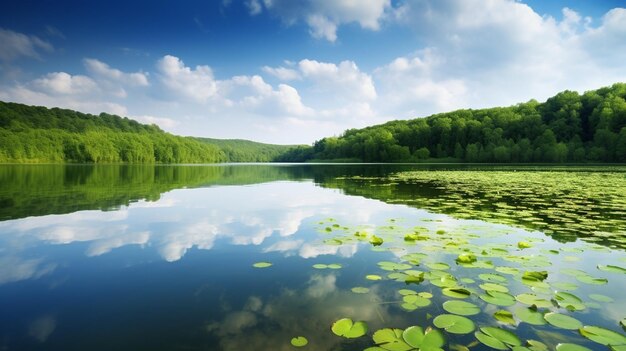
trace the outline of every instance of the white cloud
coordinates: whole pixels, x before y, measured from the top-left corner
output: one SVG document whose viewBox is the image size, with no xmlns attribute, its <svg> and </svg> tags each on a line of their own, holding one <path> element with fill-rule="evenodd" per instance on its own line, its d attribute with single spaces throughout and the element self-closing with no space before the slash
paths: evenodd
<svg viewBox="0 0 626 351">
<path fill-rule="evenodd" d="M 267 66 L 262 67 L 263 72 L 271 75 L 277 78 L 282 81 L 288 81 L 301 79 L 300 74 L 295 70 L 290 68 L 282 67 L 277 67 L 275 68 Z"/>
<path fill-rule="evenodd" d="M 310 34 L 314 37 L 320 39 L 325 39 L 331 42 L 336 41 L 338 27 L 345 24 L 358 23 L 362 28 L 372 30 L 379 30 L 381 21 L 386 11 L 391 8 L 391 0 L 310 0 L 295 2 L 288 0 L 264 0 L 263 5 L 267 11 L 280 17 L 284 23 L 290 25 L 301 21 L 308 25 Z M 256 15 L 262 11 L 261 3 L 257 0 L 247 2 L 251 15 Z"/>
<path fill-rule="evenodd" d="M 218 89 L 216 80 L 214 78 L 213 73 L 210 67 L 205 65 L 200 65 L 193 69 L 184 65 L 184 62 L 175 56 L 167 55 L 158 61 L 157 66 L 157 70 L 163 84 L 171 93 L 194 100 L 198 102 L 205 102 L 216 95 Z"/>
<path fill-rule="evenodd" d="M 298 66 L 303 76 L 310 79 L 321 89 L 333 92 L 333 95 L 344 98 L 346 100 L 358 102 L 362 102 L 375 99 L 377 96 L 376 90 L 370 76 L 360 71 L 355 62 L 351 61 L 342 61 L 338 65 L 331 63 L 321 62 L 313 60 L 305 59 L 299 62 Z"/>
<path fill-rule="evenodd" d="M 54 72 L 33 81 L 32 86 L 41 92 L 56 95 L 80 95 L 92 93 L 98 89 L 96 82 L 92 79 L 86 76 L 78 75 L 73 76 L 64 72 Z"/>
<path fill-rule="evenodd" d="M 21 57 L 26 57 L 40 59 L 40 55 L 42 51 L 47 52 L 53 51 L 53 47 L 50 43 L 32 35 L 28 35 L 6 29 L 0 28 L 0 55 L 0 61 L 4 61 L 7 62 L 15 60 Z"/>
<path fill-rule="evenodd" d="M 93 76 L 131 86 L 148 86 L 149 84 L 147 74 L 142 72 L 126 73 L 118 69 L 112 68 L 104 62 L 94 59 L 86 58 L 84 62 L 86 68 Z"/>
<path fill-rule="evenodd" d="M 508 105 L 534 98 L 542 100 L 562 90 L 568 89 L 582 91 L 596 88 L 626 79 L 626 68 L 622 63 L 626 58 L 624 50 L 614 50 L 624 44 L 626 11 L 615 8 L 605 15 L 597 28 L 591 28 L 591 19 L 565 7 L 561 21 L 549 16 L 541 16 L 526 4 L 505 0 L 477 1 L 444 0 L 440 1 L 416 0 L 401 4 L 394 12 L 396 23 L 410 27 L 426 47 L 412 54 L 401 57 L 375 70 L 375 82 L 384 103 L 377 105 L 379 112 L 390 117 L 403 118 L 428 115 L 458 108 L 473 108 Z"/>
</svg>

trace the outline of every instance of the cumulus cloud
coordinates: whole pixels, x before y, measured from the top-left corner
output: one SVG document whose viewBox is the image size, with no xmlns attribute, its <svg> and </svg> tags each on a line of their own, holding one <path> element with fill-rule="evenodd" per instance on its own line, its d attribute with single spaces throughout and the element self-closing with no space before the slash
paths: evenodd
<svg viewBox="0 0 626 351">
<path fill-rule="evenodd" d="M 157 66 L 157 72 L 159 73 L 162 84 L 171 92 L 180 96 L 189 98 L 198 102 L 205 102 L 216 95 L 218 87 L 211 68 L 205 65 L 200 65 L 193 69 L 186 66 L 182 60 L 175 56 L 167 55 L 158 61 Z"/>
<path fill-rule="evenodd" d="M 371 30 L 379 30 L 381 21 L 385 13 L 391 6 L 391 0 L 326 0 L 320 1 L 310 0 L 295 2 L 288 0 L 264 0 L 262 5 L 259 0 L 253 0 L 245 2 L 251 15 L 256 15 L 262 12 L 263 8 L 269 12 L 281 18 L 283 22 L 289 25 L 301 22 L 308 24 L 310 34 L 315 38 L 327 40 L 334 43 L 337 39 L 337 31 L 339 26 L 352 23 L 357 23 L 363 28 Z"/>
<path fill-rule="evenodd" d="M 118 69 L 112 68 L 105 63 L 96 59 L 86 58 L 84 61 L 85 66 L 90 73 L 95 76 L 104 79 L 132 86 L 148 86 L 149 84 L 147 74 L 142 72 L 126 73 Z"/>
<path fill-rule="evenodd" d="M 6 62 L 13 61 L 21 57 L 25 57 L 37 59 L 41 59 L 41 52 L 50 52 L 54 50 L 52 44 L 33 35 L 28 35 L 10 30 L 6 29 L 0 28 L 0 47 L 2 48 L 0 51 L 0 61 L 4 61 Z"/>
<path fill-rule="evenodd" d="M 626 79 L 626 68 L 618 63 L 626 59 L 623 50 L 614 50 L 619 41 L 623 47 L 625 30 L 623 9 L 613 9 L 606 14 L 597 27 L 592 27 L 592 20 L 568 8 L 563 9 L 562 19 L 540 15 L 526 4 L 509 0 L 475 1 L 444 0 L 440 1 L 417 0 L 404 2 L 392 11 L 395 23 L 411 28 L 417 37 L 425 43 L 426 48 L 401 57 L 375 70 L 375 81 L 380 94 L 391 104 L 379 105 L 381 113 L 398 118 L 421 116 L 458 108 L 508 105 L 534 98 L 542 100 L 562 90 L 569 89 L 583 91 Z"/>
</svg>

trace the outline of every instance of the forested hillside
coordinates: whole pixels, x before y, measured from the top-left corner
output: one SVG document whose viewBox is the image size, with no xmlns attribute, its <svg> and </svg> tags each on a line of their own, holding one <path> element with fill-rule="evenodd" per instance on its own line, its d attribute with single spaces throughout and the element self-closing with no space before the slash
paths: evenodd
<svg viewBox="0 0 626 351">
<path fill-rule="evenodd" d="M 472 162 L 626 162 L 626 83 L 617 83 L 612 86 L 586 92 L 581 95 L 572 91 L 564 91 L 542 103 L 533 100 L 510 107 L 473 110 L 461 110 L 411 120 L 395 121 L 362 129 L 350 129 L 339 137 L 330 137 L 319 140 L 312 147 L 299 147 L 281 156 L 281 161 L 293 161 L 346 159 L 359 160 L 366 162 L 392 162 L 434 160 L 442 160 Z"/>
<path fill-rule="evenodd" d="M 218 147 L 223 151 L 228 162 L 270 162 L 275 161 L 278 157 L 294 147 L 290 145 L 280 145 L 260 143 L 248 140 L 236 139 L 224 139 L 202 138 L 196 138 L 196 139 L 208 144 L 214 145 Z"/>
<path fill-rule="evenodd" d="M 176 136 L 165 132 L 154 125 L 145 125 L 130 119 L 103 113 L 97 116 L 64 109 L 29 106 L 20 104 L 0 102 L 0 162 L 89 162 L 174 163 L 220 162 L 226 160 L 223 152 L 216 146 L 200 142 L 192 138 Z"/>
</svg>

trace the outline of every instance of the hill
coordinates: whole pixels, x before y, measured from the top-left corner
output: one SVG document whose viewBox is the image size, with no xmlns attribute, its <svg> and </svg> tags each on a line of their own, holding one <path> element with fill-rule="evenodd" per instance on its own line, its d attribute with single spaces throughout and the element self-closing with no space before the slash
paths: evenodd
<svg viewBox="0 0 626 351">
<path fill-rule="evenodd" d="M 227 162 L 270 162 L 293 147 L 290 146 L 265 144 L 244 140 L 227 140 L 176 136 L 165 132 L 155 125 L 145 125 L 131 119 L 103 113 L 96 116 L 66 109 L 40 107 L 0 101 L 0 163 L 58 163 L 63 162 L 86 163 L 204 163 Z"/>
<path fill-rule="evenodd" d="M 340 136 L 324 138 L 314 143 L 313 147 L 298 147 L 284 154 L 278 160 L 286 161 L 335 160 L 340 159 L 357 160 L 365 162 L 413 162 L 436 161 L 473 162 L 626 162 L 626 83 L 617 83 L 612 86 L 586 92 L 581 95 L 573 91 L 564 91 L 542 103 L 533 100 L 513 106 L 474 110 L 468 109 L 438 114 L 423 118 L 390 122 L 361 129 L 349 129 Z"/>
<path fill-rule="evenodd" d="M 261 143 L 248 140 L 238 139 L 225 139 L 203 138 L 194 138 L 202 142 L 219 147 L 223 152 L 227 161 L 230 162 L 270 162 L 274 161 L 280 156 L 296 146 L 290 145 L 280 145 Z"/>
</svg>

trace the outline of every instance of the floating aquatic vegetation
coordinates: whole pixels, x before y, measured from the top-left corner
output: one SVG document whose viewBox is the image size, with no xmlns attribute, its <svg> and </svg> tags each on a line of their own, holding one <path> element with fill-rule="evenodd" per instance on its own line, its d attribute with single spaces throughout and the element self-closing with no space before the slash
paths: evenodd
<svg viewBox="0 0 626 351">
<path fill-rule="evenodd" d="M 258 262 L 251 265 L 255 268 L 264 268 L 271 267 L 273 264 L 269 262 Z"/>
<path fill-rule="evenodd" d="M 303 347 L 307 345 L 308 343 L 308 341 L 306 337 L 302 336 L 298 336 L 291 339 L 291 345 L 295 346 L 296 347 Z"/>
<path fill-rule="evenodd" d="M 337 336 L 341 336 L 347 338 L 357 338 L 362 336 L 366 334 L 368 329 L 367 323 L 363 321 L 354 322 L 348 318 L 343 318 L 334 322 L 331 327 L 332 332 Z"/>
</svg>

